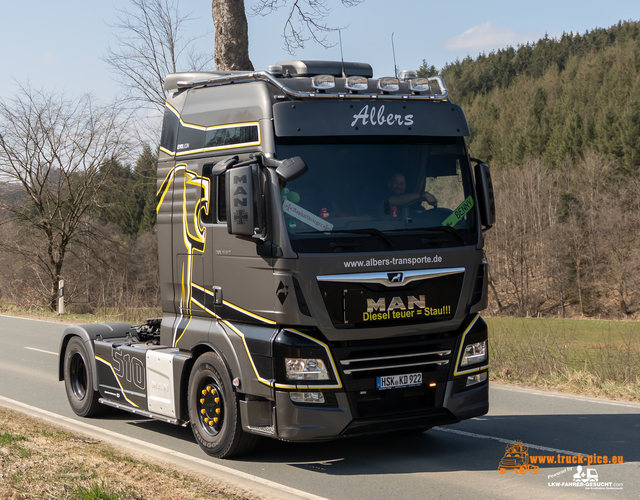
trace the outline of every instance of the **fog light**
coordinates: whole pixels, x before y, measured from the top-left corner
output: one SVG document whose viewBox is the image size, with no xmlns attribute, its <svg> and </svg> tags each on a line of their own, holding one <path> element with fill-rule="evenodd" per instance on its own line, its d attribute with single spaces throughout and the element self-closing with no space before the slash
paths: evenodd
<svg viewBox="0 0 640 500">
<path fill-rule="evenodd" d="M 324 403 L 325 401 L 324 397 L 322 392 L 291 392 L 290 397 L 291 401 L 295 403 Z"/>
<path fill-rule="evenodd" d="M 399 90 L 399 81 L 397 78 L 389 77 L 383 77 L 378 80 L 378 89 L 385 92 L 394 92 Z"/>
<path fill-rule="evenodd" d="M 461 367 L 486 361 L 487 357 L 487 340 L 480 342 L 472 344 L 466 345 L 464 352 L 460 365 Z"/>
<path fill-rule="evenodd" d="M 356 91 L 367 90 L 368 88 L 368 79 L 364 77 L 358 76 L 351 76 L 346 79 L 345 86 L 348 90 Z"/>
<path fill-rule="evenodd" d="M 430 85 L 428 79 L 424 78 L 416 78 L 410 81 L 410 89 L 415 92 L 425 92 L 430 90 Z"/>
<path fill-rule="evenodd" d="M 481 373 L 472 375 L 467 377 L 466 387 L 477 384 L 483 382 L 487 380 L 487 372 L 483 372 Z"/>
<path fill-rule="evenodd" d="M 317 75 L 312 78 L 312 86 L 317 89 L 323 90 L 330 89 L 335 87 L 335 77 L 331 75 Z"/>
<path fill-rule="evenodd" d="M 329 376 L 328 371 L 324 362 L 322 359 L 312 358 L 285 358 L 286 377 L 290 380 L 328 380 Z"/>
</svg>

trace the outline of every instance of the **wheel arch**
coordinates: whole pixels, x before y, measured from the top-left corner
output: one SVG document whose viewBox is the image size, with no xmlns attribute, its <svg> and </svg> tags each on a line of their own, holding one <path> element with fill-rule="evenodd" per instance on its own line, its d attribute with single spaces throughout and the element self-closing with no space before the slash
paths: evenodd
<svg viewBox="0 0 640 500">
<path fill-rule="evenodd" d="M 97 373 L 97 369 L 95 357 L 94 341 L 99 337 L 104 339 L 109 338 L 124 337 L 131 329 L 131 325 L 126 323 L 100 323 L 96 324 L 73 325 L 66 328 L 62 335 L 59 352 L 59 381 L 64 381 L 64 364 L 67 347 L 70 341 L 74 337 L 79 337 L 84 343 L 89 355 L 93 373 Z M 94 377 L 93 384 L 93 389 L 98 392 L 98 382 L 97 377 Z"/>
<path fill-rule="evenodd" d="M 240 372 L 240 368 L 238 359 L 234 349 L 230 342 L 228 342 L 227 349 L 224 351 L 208 342 L 206 343 L 200 343 L 193 347 L 190 359 L 184 365 L 180 380 L 180 395 L 179 399 L 180 405 L 180 414 L 187 417 L 188 411 L 188 399 L 189 381 L 191 372 L 195 363 L 203 354 L 211 352 L 215 353 L 222 361 L 228 372 L 232 381 Z M 225 355 L 225 352 L 231 351 L 229 355 Z M 237 392 L 236 388 L 232 386 L 233 391 Z"/>
</svg>

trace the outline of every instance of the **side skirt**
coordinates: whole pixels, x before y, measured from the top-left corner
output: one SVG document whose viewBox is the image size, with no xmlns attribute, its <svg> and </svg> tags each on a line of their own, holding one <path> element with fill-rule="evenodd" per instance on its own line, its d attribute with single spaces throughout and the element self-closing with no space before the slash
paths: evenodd
<svg viewBox="0 0 640 500">
<path fill-rule="evenodd" d="M 99 401 L 102 404 L 106 405 L 135 414 L 154 419 L 175 425 L 180 425 L 184 427 L 190 422 L 176 419 L 153 413 L 143 410 L 132 407 L 128 405 L 124 405 L 108 400 L 104 398 L 100 398 Z"/>
</svg>

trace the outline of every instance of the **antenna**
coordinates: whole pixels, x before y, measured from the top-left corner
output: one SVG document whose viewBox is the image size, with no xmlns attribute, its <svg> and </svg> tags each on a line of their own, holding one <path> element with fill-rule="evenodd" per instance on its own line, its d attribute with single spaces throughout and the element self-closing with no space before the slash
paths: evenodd
<svg viewBox="0 0 640 500">
<path fill-rule="evenodd" d="M 345 78 L 347 77 L 345 73 L 344 64 L 343 49 L 341 37 L 341 29 L 338 29 L 339 33 L 339 38 L 341 54 L 342 74 L 343 78 Z"/>
<path fill-rule="evenodd" d="M 394 70 L 396 79 L 398 77 L 397 68 L 396 57 L 395 52 L 394 41 L 393 36 L 394 38 L 394 34 L 393 32 L 391 38 L 392 44 L 392 48 L 394 64 Z"/>
<path fill-rule="evenodd" d="M 393 35 L 395 35 L 395 33 L 391 33 L 391 50 L 393 53 L 393 70 L 396 76 L 397 79 L 398 77 L 398 66 L 396 63 L 396 48 L 394 44 L 393 43 Z"/>
</svg>

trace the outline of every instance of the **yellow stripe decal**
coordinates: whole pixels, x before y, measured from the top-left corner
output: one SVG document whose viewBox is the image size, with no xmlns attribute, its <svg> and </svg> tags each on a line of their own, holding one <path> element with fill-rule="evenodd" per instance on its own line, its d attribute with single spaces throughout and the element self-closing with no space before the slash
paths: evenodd
<svg viewBox="0 0 640 500">
<path fill-rule="evenodd" d="M 480 316 L 478 313 L 475 317 L 470 324 L 465 330 L 463 334 L 456 359 L 454 371 L 454 376 L 465 375 L 465 374 L 474 373 L 485 369 L 489 366 L 487 365 L 477 368 L 473 368 L 468 370 L 457 372 L 458 368 L 462 351 L 462 346 L 463 348 L 466 336 L 478 320 Z"/>
<path fill-rule="evenodd" d="M 181 125 L 188 128 L 204 131 L 243 127 L 249 127 L 254 126 L 257 128 L 258 136 L 258 140 L 250 142 L 230 145 L 226 145 L 207 148 L 203 148 L 191 150 L 179 153 L 170 151 L 161 147 L 160 150 L 172 156 L 181 156 L 206 152 L 245 147 L 258 146 L 261 144 L 261 134 L 259 122 L 245 122 L 229 124 L 225 124 L 212 126 L 202 126 L 184 122 L 178 111 L 167 102 L 166 105 L 178 118 Z"/>
<path fill-rule="evenodd" d="M 270 387 L 273 387 L 273 382 L 263 378 L 259 375 L 256 368 L 245 340 L 244 334 L 239 330 L 232 324 L 226 320 L 222 319 L 220 320 L 230 328 L 238 335 L 241 337 L 244 346 L 250 361 L 252 367 L 258 381 Z"/>
<path fill-rule="evenodd" d="M 222 319 L 212 311 L 204 306 L 204 305 L 200 303 L 195 299 L 192 296 L 190 301 L 198 306 L 206 312 L 211 315 L 217 319 Z"/>
<path fill-rule="evenodd" d="M 192 318 L 191 315 L 187 324 L 183 330 L 182 334 L 180 336 L 176 341 L 174 345 L 176 348 L 178 343 L 186 332 L 191 322 Z"/>
<path fill-rule="evenodd" d="M 328 346 L 322 342 L 310 336 L 299 331 L 294 329 L 286 328 L 285 330 L 307 338 L 310 340 L 323 346 L 327 353 L 336 377 L 338 385 L 328 386 L 322 386 L 310 385 L 302 386 L 298 385 L 297 387 L 301 389 L 338 389 L 343 387 L 341 381 L 339 373 L 336 366 L 330 350 Z"/>
<path fill-rule="evenodd" d="M 249 316 L 269 324 L 275 325 L 277 323 L 276 322 L 260 316 L 253 313 L 233 304 L 223 300 L 223 304 Z"/>
<path fill-rule="evenodd" d="M 132 405 L 137 408 L 139 408 L 139 406 L 129 399 L 126 395 L 125 391 L 122 386 L 114 369 L 112 365 L 107 361 L 96 355 L 95 358 L 110 367 L 111 370 L 120 388 L 124 398 Z"/>
</svg>

